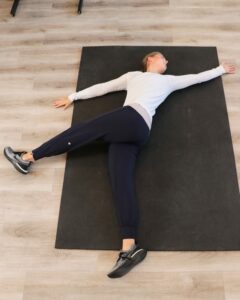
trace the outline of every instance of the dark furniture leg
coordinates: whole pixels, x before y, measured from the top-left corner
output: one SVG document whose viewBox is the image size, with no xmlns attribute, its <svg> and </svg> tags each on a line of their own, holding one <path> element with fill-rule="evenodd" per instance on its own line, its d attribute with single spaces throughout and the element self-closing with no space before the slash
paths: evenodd
<svg viewBox="0 0 240 300">
<path fill-rule="evenodd" d="M 15 16 L 16 11 L 20 0 L 14 0 L 11 10 L 12 17 L 13 16 Z"/>
<path fill-rule="evenodd" d="M 14 0 L 11 10 L 12 17 L 13 16 L 15 16 L 16 11 L 20 0 Z M 83 3 L 83 0 L 79 0 L 78 9 L 78 13 L 81 14 L 82 7 Z"/>
<path fill-rule="evenodd" d="M 79 0 L 78 9 L 78 14 L 82 14 L 81 13 L 83 2 L 83 0 Z"/>
</svg>

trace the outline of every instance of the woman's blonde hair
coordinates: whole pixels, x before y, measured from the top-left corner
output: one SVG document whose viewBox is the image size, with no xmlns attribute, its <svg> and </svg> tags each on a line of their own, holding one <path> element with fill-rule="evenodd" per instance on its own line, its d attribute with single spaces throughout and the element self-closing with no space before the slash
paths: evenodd
<svg viewBox="0 0 240 300">
<path fill-rule="evenodd" d="M 151 52 L 144 56 L 144 58 L 142 60 L 143 71 L 145 72 L 147 69 L 147 61 L 148 57 L 152 57 L 156 55 L 157 54 L 161 54 L 162 56 L 162 53 L 158 51 L 154 51 L 152 52 Z"/>
</svg>

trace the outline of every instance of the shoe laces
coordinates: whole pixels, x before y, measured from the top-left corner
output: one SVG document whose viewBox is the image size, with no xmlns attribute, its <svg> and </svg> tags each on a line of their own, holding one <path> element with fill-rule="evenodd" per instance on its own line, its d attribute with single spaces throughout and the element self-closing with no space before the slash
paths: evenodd
<svg viewBox="0 0 240 300">
<path fill-rule="evenodd" d="M 129 252 L 127 251 L 120 251 L 117 261 L 119 261 L 121 259 L 127 259 L 131 260 L 132 259 Z"/>
</svg>

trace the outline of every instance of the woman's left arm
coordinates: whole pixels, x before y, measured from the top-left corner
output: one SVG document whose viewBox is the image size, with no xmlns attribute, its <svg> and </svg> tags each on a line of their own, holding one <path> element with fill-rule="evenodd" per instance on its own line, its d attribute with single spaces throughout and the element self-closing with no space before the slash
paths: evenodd
<svg viewBox="0 0 240 300">
<path fill-rule="evenodd" d="M 176 90 L 185 88 L 189 86 L 207 81 L 217 77 L 224 74 L 225 73 L 235 73 L 235 66 L 231 64 L 225 63 L 221 63 L 218 67 L 205 71 L 196 74 L 176 75 L 168 75 L 169 85 L 171 92 Z"/>
</svg>

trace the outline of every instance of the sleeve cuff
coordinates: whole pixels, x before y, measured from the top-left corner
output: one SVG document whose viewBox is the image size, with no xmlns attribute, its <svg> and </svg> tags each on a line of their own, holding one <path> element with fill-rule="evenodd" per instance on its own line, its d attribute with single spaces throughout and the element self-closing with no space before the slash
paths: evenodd
<svg viewBox="0 0 240 300">
<path fill-rule="evenodd" d="M 72 103 L 74 100 L 75 94 L 77 93 L 74 93 L 70 95 L 69 94 L 68 98 Z"/>
<path fill-rule="evenodd" d="M 222 72 L 222 74 L 226 73 L 226 72 L 223 66 L 221 65 L 219 65 L 219 68 Z"/>
</svg>

